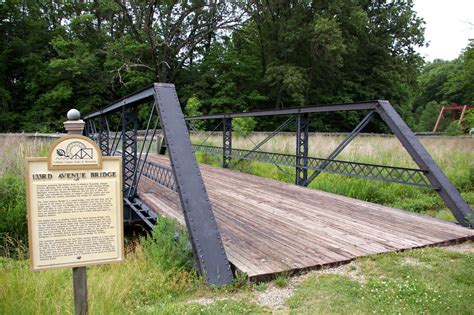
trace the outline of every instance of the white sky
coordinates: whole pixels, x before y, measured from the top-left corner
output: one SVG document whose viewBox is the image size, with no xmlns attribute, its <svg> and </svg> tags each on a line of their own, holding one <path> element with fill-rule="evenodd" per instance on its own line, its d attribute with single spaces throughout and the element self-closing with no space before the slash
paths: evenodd
<svg viewBox="0 0 474 315">
<path fill-rule="evenodd" d="M 463 48 L 467 46 L 470 38 L 474 38 L 474 0 L 414 0 L 414 7 L 420 17 L 424 18 L 425 22 L 425 39 L 430 46 L 417 49 L 424 58 L 429 61 L 436 59 L 452 60 L 459 56 Z"/>
</svg>

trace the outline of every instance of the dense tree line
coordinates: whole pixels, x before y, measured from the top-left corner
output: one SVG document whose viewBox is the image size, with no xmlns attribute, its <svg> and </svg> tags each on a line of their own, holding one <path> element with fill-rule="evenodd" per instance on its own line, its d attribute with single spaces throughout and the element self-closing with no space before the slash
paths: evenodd
<svg viewBox="0 0 474 315">
<path fill-rule="evenodd" d="M 29 0 L 6 0 L 0 7 L 0 92 L 1 100 L 0 131 L 58 131 L 67 109 L 74 107 L 85 113 L 99 108 L 113 100 L 145 87 L 154 81 L 175 83 L 182 104 L 190 103 L 190 110 L 195 113 L 210 113 L 308 105 L 320 103 L 347 102 L 375 99 L 389 99 L 409 123 L 419 128 L 418 118 L 430 101 L 436 100 L 429 84 L 431 67 L 438 69 L 438 64 L 429 65 L 418 78 L 424 62 L 414 49 L 424 43 L 423 21 L 413 11 L 413 1 L 352 0 L 276 1 L 251 0 L 245 1 L 192 0 L 184 1 L 111 0 L 65 2 Z M 320 115 L 312 122 L 314 130 L 348 130 L 356 123 L 361 115 L 353 113 Z M 258 129 L 271 128 L 275 120 L 259 121 Z M 423 93 L 417 92 L 419 84 L 424 88 Z M 467 49 L 465 56 L 473 52 Z"/>
</svg>

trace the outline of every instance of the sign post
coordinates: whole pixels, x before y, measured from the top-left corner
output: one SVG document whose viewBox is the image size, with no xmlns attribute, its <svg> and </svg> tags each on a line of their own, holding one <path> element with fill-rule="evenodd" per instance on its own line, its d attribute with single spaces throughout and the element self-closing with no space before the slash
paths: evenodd
<svg viewBox="0 0 474 315">
<path fill-rule="evenodd" d="M 123 227 L 121 157 L 103 157 L 98 146 L 91 139 L 81 136 L 84 125 L 77 110 L 69 110 L 68 119 L 64 124 L 68 134 L 54 142 L 50 147 L 48 158 L 28 158 L 26 162 L 26 172 L 29 242 L 31 270 L 36 271 L 57 268 L 73 268 L 73 281 L 75 314 L 88 314 L 86 267 L 88 265 L 121 262 L 123 258 Z"/>
</svg>

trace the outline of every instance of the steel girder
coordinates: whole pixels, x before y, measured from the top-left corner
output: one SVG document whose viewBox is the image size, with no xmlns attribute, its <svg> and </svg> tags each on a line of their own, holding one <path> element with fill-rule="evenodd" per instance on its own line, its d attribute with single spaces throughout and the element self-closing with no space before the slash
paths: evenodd
<svg viewBox="0 0 474 315">
<path fill-rule="evenodd" d="M 308 113 L 304 114 L 297 114 L 296 147 L 296 158 L 295 160 L 296 168 L 295 185 L 303 185 L 307 181 L 308 175 L 308 154 L 309 138 L 308 134 L 309 126 L 309 114 Z"/>
<path fill-rule="evenodd" d="M 381 117 L 400 141 L 417 165 L 421 168 L 427 171 L 426 175 L 433 186 L 438 188 L 437 192 L 451 211 L 459 223 L 465 226 L 474 227 L 474 212 L 462 197 L 459 192 L 442 171 L 437 164 L 419 141 L 415 135 L 395 110 L 388 101 L 379 101 L 376 109 Z"/>
<path fill-rule="evenodd" d="M 358 125 L 354 129 L 336 148 L 327 158 L 329 160 L 334 160 L 344 149 L 363 129 L 372 119 L 375 112 L 374 111 L 370 111 Z M 308 179 L 303 182 L 303 186 L 307 186 L 323 171 L 319 170 L 315 170 Z M 321 169 L 325 168 L 329 162 L 321 164 Z"/>
<path fill-rule="evenodd" d="M 110 153 L 110 130 L 108 120 L 106 116 L 101 115 L 99 118 L 99 128 L 98 141 L 100 150 L 103 155 L 108 156 Z"/>
<path fill-rule="evenodd" d="M 121 152 L 122 156 L 122 161 L 123 187 L 123 196 L 125 197 L 129 196 L 129 192 L 133 189 L 132 185 L 134 184 L 134 175 L 138 166 L 137 151 L 137 129 L 138 125 L 136 108 L 126 111 L 124 110 L 121 117 L 122 123 L 122 148 Z"/>
<path fill-rule="evenodd" d="M 380 165 L 345 161 L 311 157 L 307 157 L 307 164 L 298 166 L 296 162 L 297 157 L 295 155 L 258 151 L 254 151 L 239 149 L 232 149 L 231 158 L 250 160 L 272 163 L 282 166 L 305 168 L 305 169 L 362 178 L 378 180 L 428 188 L 437 188 L 431 186 L 426 176 L 427 171 L 418 169 L 395 167 Z M 222 155 L 222 147 L 198 145 L 194 145 L 194 150 L 218 156 Z"/>
<path fill-rule="evenodd" d="M 230 284 L 234 278 L 230 267 L 206 190 L 193 152 L 186 125 L 176 93 L 174 85 L 156 83 L 151 87 L 116 102 L 97 112 L 85 116 L 86 121 L 92 121 L 99 116 L 110 114 L 122 109 L 121 124 L 122 149 L 121 153 L 123 161 L 124 203 L 129 208 L 148 225 L 152 225 L 154 219 L 151 212 L 135 195 L 141 174 L 165 187 L 178 192 L 198 271 L 203 275 L 209 285 L 219 286 Z M 163 133 L 163 139 L 160 152 L 164 154 L 167 147 L 169 153 L 171 168 L 146 161 L 149 147 L 144 158 L 142 157 L 143 145 L 138 158 L 137 149 L 137 121 L 136 106 L 150 101 L 154 101 L 153 108 L 158 115 Z M 155 126 L 152 138 L 157 130 Z M 147 134 L 150 124 L 150 119 L 147 128 Z"/>
<path fill-rule="evenodd" d="M 155 105 L 159 114 L 162 130 L 167 143 L 170 160 L 178 193 L 183 211 L 183 215 L 186 223 L 198 269 L 209 285 L 223 286 L 232 282 L 233 276 L 211 205 L 197 162 L 194 155 L 189 135 L 174 85 L 170 84 L 154 84 L 154 91 Z"/>
<path fill-rule="evenodd" d="M 231 160 L 232 148 L 232 120 L 230 119 L 224 119 L 223 122 L 223 160 L 222 164 L 223 168 L 229 168 Z"/>
</svg>

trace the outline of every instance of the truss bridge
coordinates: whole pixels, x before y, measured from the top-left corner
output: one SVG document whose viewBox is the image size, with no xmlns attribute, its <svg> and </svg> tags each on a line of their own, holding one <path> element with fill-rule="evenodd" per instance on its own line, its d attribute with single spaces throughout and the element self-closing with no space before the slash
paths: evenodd
<svg viewBox="0 0 474 315">
<path fill-rule="evenodd" d="M 174 218 L 187 229 L 198 269 L 209 285 L 221 286 L 231 282 L 235 272 L 246 273 L 251 280 L 273 277 L 278 274 L 340 264 L 362 256 L 474 239 L 474 213 L 469 206 L 388 101 L 375 101 L 346 104 L 319 105 L 285 109 L 186 117 L 182 113 L 174 85 L 156 83 L 150 87 L 122 99 L 86 116 L 86 134 L 98 143 L 103 155 L 121 155 L 123 163 L 123 192 L 126 223 L 142 222 L 151 228 L 161 216 Z M 456 218 L 457 224 L 423 215 L 307 188 L 322 172 L 415 186 L 436 191 Z M 411 168 L 346 161 L 336 158 L 376 115 L 380 118 L 400 141 L 418 168 Z M 353 111 L 364 112 L 365 116 L 328 157 L 314 157 L 308 156 L 310 116 L 335 111 Z M 260 117 L 265 116 L 285 116 L 286 120 L 251 150 L 234 148 L 232 144 L 232 119 L 240 117 Z M 284 171 L 289 168 L 294 169 L 294 184 L 279 182 L 231 170 L 245 159 L 272 164 Z M 192 144 L 189 133 L 196 130 L 192 123 L 199 120 L 217 121 L 222 133 L 222 146 L 208 145 L 205 137 Z M 265 151 L 261 148 L 274 136 L 295 124 L 296 154 L 285 154 Z M 197 164 L 195 152 L 218 156 L 222 167 Z M 146 121 L 139 122 L 138 109 L 141 105 L 150 111 Z M 140 141 L 136 130 L 143 125 L 146 129 Z"/>
</svg>

